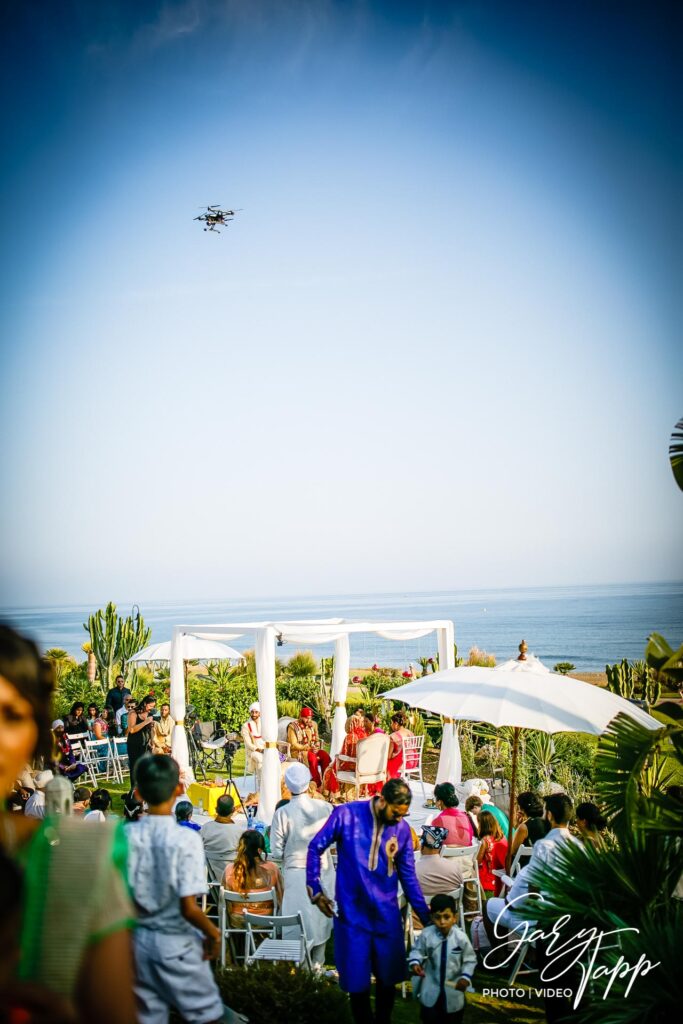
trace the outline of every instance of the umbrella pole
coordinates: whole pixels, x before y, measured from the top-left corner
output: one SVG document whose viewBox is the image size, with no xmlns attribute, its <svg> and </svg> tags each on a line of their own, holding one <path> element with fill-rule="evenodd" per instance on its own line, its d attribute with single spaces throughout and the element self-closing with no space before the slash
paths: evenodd
<svg viewBox="0 0 683 1024">
<path fill-rule="evenodd" d="M 514 827 L 513 822 L 516 794 L 517 772 L 517 768 L 519 737 L 520 728 L 514 726 L 510 792 L 509 815 L 508 842 L 508 852 L 506 860 L 506 870 L 509 871 L 511 860 L 511 849 Z"/>
</svg>

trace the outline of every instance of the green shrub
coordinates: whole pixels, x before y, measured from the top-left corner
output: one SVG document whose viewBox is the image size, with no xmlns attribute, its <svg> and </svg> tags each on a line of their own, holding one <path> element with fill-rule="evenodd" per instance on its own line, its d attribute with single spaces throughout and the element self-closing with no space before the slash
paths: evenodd
<svg viewBox="0 0 683 1024">
<path fill-rule="evenodd" d="M 564 733 L 554 735 L 556 761 L 589 781 L 593 780 L 595 759 L 598 743 L 598 737 L 581 733 Z"/>
<path fill-rule="evenodd" d="M 301 706 L 299 702 L 286 700 L 282 701 L 278 701 L 278 715 L 281 719 L 283 717 L 298 718 Z"/>
<path fill-rule="evenodd" d="M 284 673 L 293 678 L 302 678 L 307 679 L 314 676 L 318 673 L 319 669 L 318 661 L 311 651 L 301 651 L 294 654 L 284 665 Z"/>
<path fill-rule="evenodd" d="M 272 1024 L 277 1021 L 288 1024 L 318 1024 L 322 1021 L 334 1022 L 334 1024 L 350 1024 L 351 1019 L 348 999 L 336 983 L 307 971 L 294 969 L 285 963 L 262 963 L 249 968 L 238 967 L 217 972 L 217 979 L 224 1002 L 234 1011 L 245 1014 L 249 1018 L 250 1024 Z"/>
<path fill-rule="evenodd" d="M 467 662 L 465 663 L 469 666 L 490 667 L 495 667 L 496 663 L 496 659 L 494 655 L 480 649 L 476 646 L 474 646 L 470 649 Z"/>
<path fill-rule="evenodd" d="M 53 713 L 56 718 L 63 718 L 69 711 L 73 703 L 81 700 L 86 706 L 92 702 L 101 710 L 104 705 L 105 698 L 99 683 L 89 683 L 87 677 L 87 661 L 75 668 L 61 679 L 56 689 L 53 701 Z"/>
<path fill-rule="evenodd" d="M 249 705 L 258 699 L 257 683 L 247 677 L 238 677 L 224 684 L 213 683 L 193 676 L 188 682 L 189 702 L 195 709 L 201 720 L 209 720 L 218 719 L 228 732 L 238 732 L 249 717 Z"/>
<path fill-rule="evenodd" d="M 285 676 L 278 680 L 276 684 L 276 697 L 278 701 L 295 701 L 300 707 L 303 705 L 313 705 L 317 697 L 317 684 L 313 678 L 294 678 Z"/>
</svg>

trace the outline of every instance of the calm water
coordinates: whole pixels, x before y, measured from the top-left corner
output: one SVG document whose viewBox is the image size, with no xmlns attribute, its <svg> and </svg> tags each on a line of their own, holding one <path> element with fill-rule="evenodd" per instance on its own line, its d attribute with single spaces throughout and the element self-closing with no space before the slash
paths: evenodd
<svg viewBox="0 0 683 1024">
<path fill-rule="evenodd" d="M 673 583 L 364 595 L 322 596 L 239 601 L 143 604 L 140 609 L 156 641 L 170 640 L 173 624 L 341 617 L 352 619 L 453 619 L 460 654 L 465 654 L 473 644 L 494 653 L 499 660 L 515 656 L 520 639 L 526 639 L 530 650 L 550 666 L 559 661 L 570 661 L 583 671 L 604 670 L 605 662 L 641 658 L 648 633 L 659 631 L 676 647 L 683 639 L 683 582 Z M 62 647 L 81 659 L 80 645 L 88 638 L 82 626 L 93 607 L 66 606 L 62 607 L 1 609 L 0 616 L 36 639 L 44 647 Z M 436 652 L 434 635 L 407 643 L 387 641 L 370 635 L 351 638 L 352 665 L 360 667 L 377 663 L 401 666 Z M 230 644 L 241 650 L 254 645 L 249 635 Z M 315 649 L 318 656 L 332 654 L 331 648 L 321 644 Z M 296 649 L 287 645 L 278 654 L 285 658 Z M 120 613 L 129 614 L 129 606 L 119 606 Z"/>
</svg>

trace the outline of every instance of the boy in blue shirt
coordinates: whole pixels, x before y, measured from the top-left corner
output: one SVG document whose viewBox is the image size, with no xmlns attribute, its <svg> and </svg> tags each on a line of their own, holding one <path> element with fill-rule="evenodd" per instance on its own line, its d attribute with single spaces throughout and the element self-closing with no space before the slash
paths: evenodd
<svg viewBox="0 0 683 1024">
<path fill-rule="evenodd" d="M 209 964 L 220 953 L 220 932 L 199 908 L 196 898 L 208 891 L 202 841 L 197 833 L 187 828 L 178 828 L 171 808 L 181 791 L 178 764 L 168 755 L 146 755 L 138 761 L 135 778 L 136 794 L 148 804 L 148 814 L 127 829 L 129 881 L 139 915 L 134 937 L 136 978 L 135 984 L 139 1024 L 168 1024 L 170 1008 L 174 1007 L 188 1024 L 217 1024 L 224 1018 L 224 1007 Z"/>
<path fill-rule="evenodd" d="M 476 954 L 465 933 L 457 926 L 456 903 L 454 897 L 444 894 L 434 896 L 430 903 L 431 919 L 432 923 L 420 933 L 409 955 L 408 963 L 413 975 L 413 990 L 421 1005 L 421 1021 L 425 1024 L 462 1024 L 465 1006 L 465 991 L 471 988 L 470 980 L 477 965 Z"/>
</svg>

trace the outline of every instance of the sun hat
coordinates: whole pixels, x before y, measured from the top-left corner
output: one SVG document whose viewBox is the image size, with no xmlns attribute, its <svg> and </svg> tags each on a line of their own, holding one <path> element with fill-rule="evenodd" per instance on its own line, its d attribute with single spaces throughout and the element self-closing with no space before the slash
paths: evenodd
<svg viewBox="0 0 683 1024">
<path fill-rule="evenodd" d="M 291 765 L 285 772 L 285 783 L 287 787 L 293 795 L 298 795 L 306 791 L 311 781 L 311 774 L 308 768 L 303 764 L 298 762 Z"/>
</svg>

